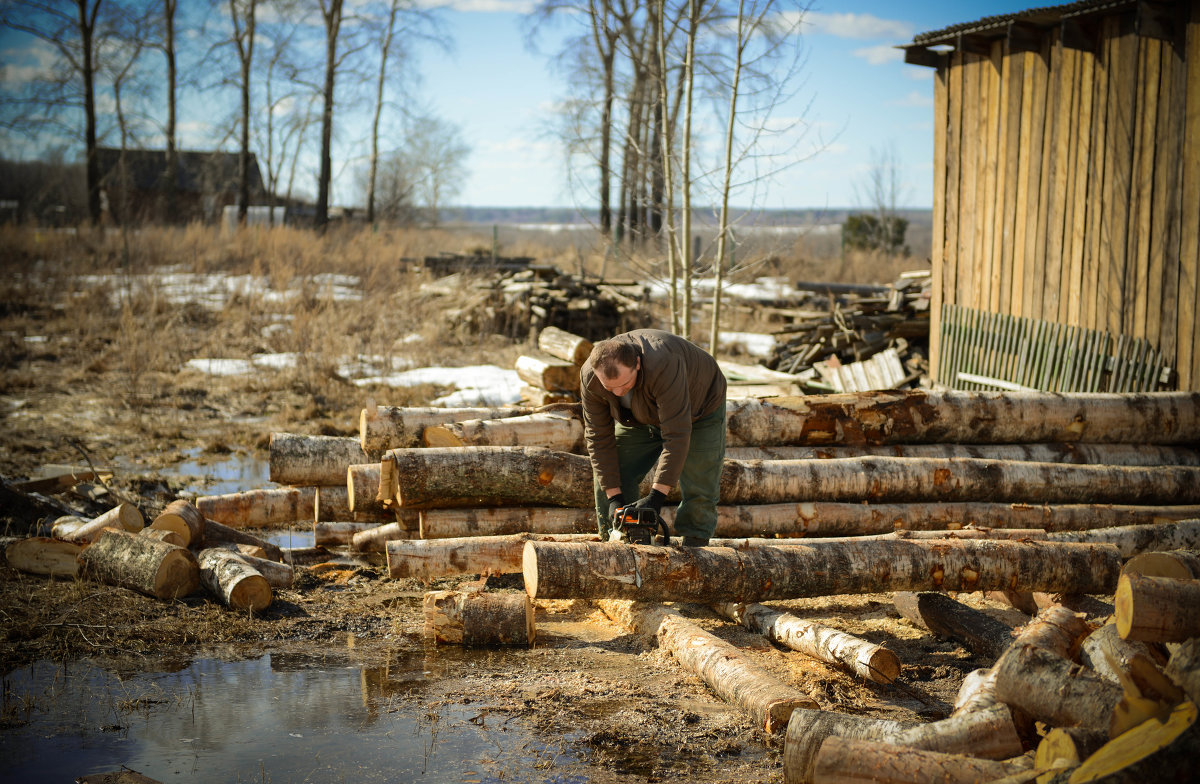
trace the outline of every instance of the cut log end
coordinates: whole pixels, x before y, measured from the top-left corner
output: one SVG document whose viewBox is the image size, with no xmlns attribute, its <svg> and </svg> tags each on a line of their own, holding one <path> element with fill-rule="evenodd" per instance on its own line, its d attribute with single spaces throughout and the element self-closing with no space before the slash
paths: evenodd
<svg viewBox="0 0 1200 784">
<path fill-rule="evenodd" d="M 154 595 L 161 599 L 177 599 L 193 593 L 198 586 L 196 561 L 189 551 L 177 549 L 164 557 L 155 576 Z"/>
<path fill-rule="evenodd" d="M 444 425 L 426 427 L 423 434 L 423 440 L 426 447 L 463 447 L 465 443 L 462 438 L 457 435 L 448 427 Z"/>
<path fill-rule="evenodd" d="M 522 556 L 522 572 L 525 588 L 528 595 L 531 599 L 536 599 L 538 595 L 537 552 L 532 542 L 526 542 L 523 549 Z"/>
<path fill-rule="evenodd" d="M 892 651 L 877 645 L 861 657 L 859 663 L 869 679 L 877 683 L 886 684 L 894 682 L 900 674 L 900 661 L 898 656 Z"/>
</svg>

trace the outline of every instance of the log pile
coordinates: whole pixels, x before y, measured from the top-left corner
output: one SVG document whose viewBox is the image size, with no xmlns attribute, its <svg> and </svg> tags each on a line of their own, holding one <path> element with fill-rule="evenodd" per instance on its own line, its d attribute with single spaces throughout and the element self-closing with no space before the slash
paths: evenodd
<svg viewBox="0 0 1200 784">
<path fill-rule="evenodd" d="M 536 352 L 518 357 L 514 366 L 519 377 L 526 385 L 522 389 L 522 401 L 536 407 L 557 403 L 579 402 L 580 388 L 580 369 L 592 350 L 592 341 L 553 326 L 547 326 L 538 333 Z"/>
</svg>

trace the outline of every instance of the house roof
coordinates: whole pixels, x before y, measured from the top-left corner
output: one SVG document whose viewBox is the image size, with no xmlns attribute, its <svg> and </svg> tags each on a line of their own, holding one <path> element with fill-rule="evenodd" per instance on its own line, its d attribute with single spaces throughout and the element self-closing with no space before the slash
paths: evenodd
<svg viewBox="0 0 1200 784">
<path fill-rule="evenodd" d="M 178 151 L 179 168 L 176 185 L 178 191 L 197 193 L 225 190 L 238 187 L 239 154 L 219 151 Z M 161 188 L 166 170 L 166 152 L 162 150 L 121 149 L 102 147 L 97 149 L 97 158 L 102 178 L 110 177 L 117 169 L 122 157 L 133 188 L 141 190 L 155 190 Z M 249 166 L 249 185 L 251 192 L 263 192 L 263 182 L 256 156 L 251 152 Z"/>
</svg>

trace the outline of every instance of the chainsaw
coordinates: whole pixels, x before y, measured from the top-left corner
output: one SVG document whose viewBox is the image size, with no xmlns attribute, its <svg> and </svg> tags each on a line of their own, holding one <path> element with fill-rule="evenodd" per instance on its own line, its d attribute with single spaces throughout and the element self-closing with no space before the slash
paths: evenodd
<svg viewBox="0 0 1200 784">
<path fill-rule="evenodd" d="M 631 506 L 625 506 L 617 509 L 614 514 L 610 541 L 623 540 L 631 544 L 653 545 L 655 534 L 661 531 L 657 544 L 666 546 L 670 544 L 669 530 L 661 515 L 651 508 L 638 508 Z"/>
</svg>

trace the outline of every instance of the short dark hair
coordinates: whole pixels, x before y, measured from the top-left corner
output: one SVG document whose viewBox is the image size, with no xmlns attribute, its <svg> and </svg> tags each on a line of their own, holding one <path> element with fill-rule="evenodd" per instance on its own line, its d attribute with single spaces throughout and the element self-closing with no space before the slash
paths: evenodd
<svg viewBox="0 0 1200 784">
<path fill-rule="evenodd" d="M 618 375 L 618 365 L 627 368 L 635 368 L 641 353 L 636 346 L 630 343 L 611 339 L 607 339 L 595 344 L 588 360 L 594 371 L 607 378 L 612 378 Z"/>
</svg>

